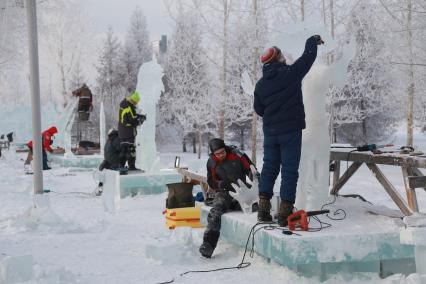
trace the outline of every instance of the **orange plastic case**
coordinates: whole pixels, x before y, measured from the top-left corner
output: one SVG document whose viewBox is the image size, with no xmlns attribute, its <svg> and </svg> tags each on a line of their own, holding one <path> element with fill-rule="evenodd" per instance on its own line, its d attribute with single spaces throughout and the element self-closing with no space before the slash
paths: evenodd
<svg viewBox="0 0 426 284">
<path fill-rule="evenodd" d="M 200 222 L 201 208 L 196 206 L 197 207 L 187 207 L 183 208 L 167 209 L 163 211 L 166 219 L 166 227 L 170 229 L 174 229 L 177 227 L 185 227 L 200 228 L 204 226 Z"/>
</svg>

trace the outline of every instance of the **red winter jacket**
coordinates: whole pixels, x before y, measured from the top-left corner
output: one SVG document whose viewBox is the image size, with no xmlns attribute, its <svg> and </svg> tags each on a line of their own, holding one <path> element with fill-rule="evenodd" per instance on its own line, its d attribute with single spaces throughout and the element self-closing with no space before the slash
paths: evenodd
<svg viewBox="0 0 426 284">
<path fill-rule="evenodd" d="M 52 139 L 52 136 L 57 133 L 57 128 L 54 126 L 42 132 L 42 141 L 43 149 L 44 149 L 50 152 L 53 152 L 53 149 L 49 146 L 53 143 Z M 27 144 L 27 145 L 32 151 L 33 145 L 32 140 L 30 140 Z"/>
<path fill-rule="evenodd" d="M 245 181 L 245 176 L 250 176 L 251 171 L 250 166 L 252 163 L 248 157 L 248 156 L 241 152 L 237 149 L 233 147 L 225 146 L 225 147 L 227 153 L 226 157 L 223 161 L 219 161 L 213 154 L 210 154 L 210 157 L 207 163 L 207 177 L 209 186 L 214 189 L 224 189 L 230 191 L 235 191 L 232 186 L 231 183 L 237 184 L 238 179 Z"/>
</svg>

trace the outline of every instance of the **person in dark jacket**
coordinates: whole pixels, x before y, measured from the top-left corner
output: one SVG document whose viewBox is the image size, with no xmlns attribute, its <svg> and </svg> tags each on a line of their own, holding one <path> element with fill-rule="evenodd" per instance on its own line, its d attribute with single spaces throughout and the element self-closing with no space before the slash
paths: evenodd
<svg viewBox="0 0 426 284">
<path fill-rule="evenodd" d="M 105 144 L 104 149 L 104 161 L 100 164 L 99 169 L 101 171 L 104 169 L 118 170 L 120 167 L 120 140 L 118 137 L 118 131 L 114 129 L 110 129 L 108 132 L 108 138 Z M 98 196 L 102 194 L 103 188 L 103 182 L 99 182 L 98 187 L 95 191 L 95 194 Z"/>
<path fill-rule="evenodd" d="M 217 244 L 220 235 L 221 217 L 224 213 L 230 210 L 240 209 L 238 202 L 230 196 L 229 191 L 235 191 L 231 184 L 233 183 L 238 184 L 237 181 L 239 179 L 245 182 L 246 176 L 250 176 L 251 172 L 250 168 L 251 162 L 247 155 L 239 151 L 238 148 L 226 146 L 222 139 L 215 138 L 209 141 L 209 146 L 211 153 L 207 165 L 207 180 L 210 188 L 217 191 L 213 201 L 212 208 L 208 215 L 208 225 L 203 237 L 203 242 L 199 249 L 200 253 L 205 257 L 210 258 Z"/>
<path fill-rule="evenodd" d="M 80 121 L 86 121 L 89 119 L 90 113 L 93 109 L 92 101 L 93 99 L 92 93 L 89 87 L 84 83 L 83 84 L 80 88 L 75 90 L 71 93 L 75 96 L 79 98 L 78 101 L 78 105 L 77 109 Z"/>
<path fill-rule="evenodd" d="M 315 61 L 317 54 L 317 45 L 324 43 L 318 34 L 307 39 L 304 52 L 292 65 L 287 65 L 284 57 L 279 48 L 274 46 L 266 50 L 261 59 L 263 66 L 263 76 L 256 84 L 254 92 L 254 111 L 263 118 L 264 148 L 264 161 L 259 184 L 259 200 L 258 221 L 273 221 L 270 213 L 271 205 L 270 200 L 273 195 L 273 186 L 281 168 L 280 206 L 278 214 L 278 225 L 287 226 L 287 217 L 292 213 L 295 200 L 299 166 L 301 153 L 302 131 L 306 126 L 302 90 L 302 81 Z"/>
<path fill-rule="evenodd" d="M 136 111 L 136 107 L 140 99 L 139 93 L 135 91 L 131 96 L 122 100 L 120 104 L 119 114 L 118 129 L 118 136 L 121 142 L 120 163 L 120 167 L 124 168 L 127 161 L 129 170 L 140 170 L 135 167 L 136 155 L 135 139 L 137 134 L 137 126 L 141 125 L 146 118 L 144 115 L 139 115 Z"/>
<path fill-rule="evenodd" d="M 103 168 L 110 169 L 118 169 L 120 166 L 120 140 L 118 136 L 118 131 L 115 129 L 110 129 L 108 133 L 108 138 L 105 144 L 104 149 L 104 162 Z"/>
</svg>

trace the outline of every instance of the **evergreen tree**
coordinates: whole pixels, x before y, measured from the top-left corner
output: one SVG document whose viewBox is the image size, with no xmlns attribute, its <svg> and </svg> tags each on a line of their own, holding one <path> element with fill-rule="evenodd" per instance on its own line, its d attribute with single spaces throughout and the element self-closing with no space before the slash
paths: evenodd
<svg viewBox="0 0 426 284">
<path fill-rule="evenodd" d="M 149 41 L 149 35 L 145 17 L 141 9 L 137 8 L 133 13 L 130 20 L 130 26 L 127 33 L 122 55 L 123 73 L 124 81 L 125 79 L 124 85 L 128 92 L 130 93 L 135 90 L 137 82 L 137 77 L 140 66 L 145 62 L 151 60 L 152 54 Z"/>
<path fill-rule="evenodd" d="M 120 56 L 122 52 L 121 44 L 113 32 L 111 28 L 109 28 L 107 34 L 101 54 L 96 67 L 98 72 L 96 90 L 94 98 L 96 107 L 100 105 L 103 101 L 104 105 L 107 129 L 113 127 L 117 127 L 119 103 L 124 98 L 127 93 L 125 88 L 123 74 L 123 65 Z"/>
<path fill-rule="evenodd" d="M 183 128 L 185 133 L 196 132 L 200 143 L 202 132 L 208 128 L 210 122 L 213 121 L 212 101 L 207 82 L 205 63 L 203 60 L 201 41 L 201 30 L 195 17 L 191 13 L 180 10 L 171 42 L 170 51 L 166 64 L 165 73 L 167 84 L 169 91 L 163 95 L 161 105 L 162 109 L 170 115 L 170 119 L 176 119 Z"/>
</svg>

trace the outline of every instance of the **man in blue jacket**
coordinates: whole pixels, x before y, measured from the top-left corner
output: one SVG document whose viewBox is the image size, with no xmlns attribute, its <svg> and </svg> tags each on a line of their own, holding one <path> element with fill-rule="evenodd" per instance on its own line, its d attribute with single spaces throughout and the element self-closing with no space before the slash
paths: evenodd
<svg viewBox="0 0 426 284">
<path fill-rule="evenodd" d="M 317 46 L 324 43 L 319 35 L 315 35 L 307 39 L 304 52 L 292 65 L 287 65 L 284 57 L 279 48 L 275 46 L 268 48 L 260 58 L 263 65 L 263 77 L 257 82 L 254 93 L 254 108 L 257 114 L 263 118 L 264 146 L 264 161 L 259 184 L 259 200 L 258 221 L 267 222 L 273 221 L 270 213 L 271 205 L 270 200 L 273 195 L 273 188 L 281 166 L 281 179 L 280 196 L 281 200 L 278 215 L 278 225 L 287 226 L 287 218 L 293 211 L 293 205 L 295 201 L 299 164 L 301 155 L 302 129 L 306 128 L 303 100 L 301 87 L 303 78 L 309 71 L 317 56 Z"/>
</svg>

